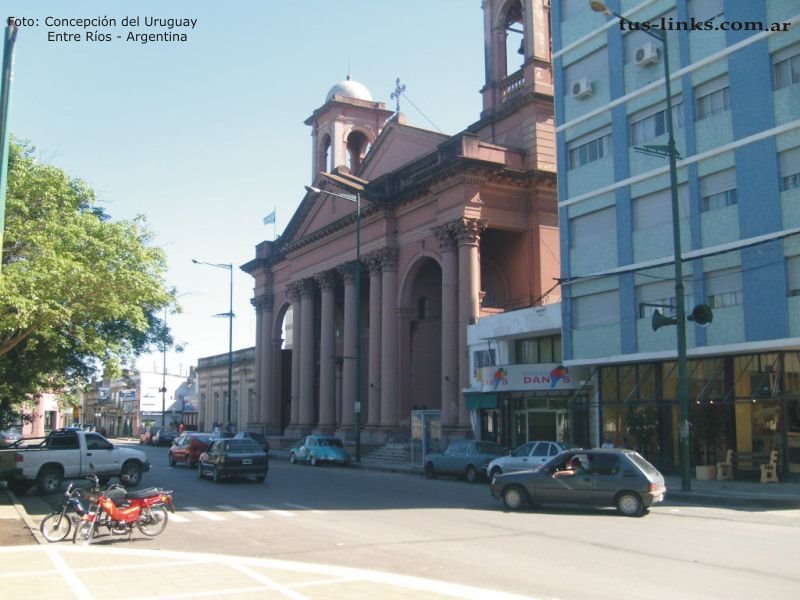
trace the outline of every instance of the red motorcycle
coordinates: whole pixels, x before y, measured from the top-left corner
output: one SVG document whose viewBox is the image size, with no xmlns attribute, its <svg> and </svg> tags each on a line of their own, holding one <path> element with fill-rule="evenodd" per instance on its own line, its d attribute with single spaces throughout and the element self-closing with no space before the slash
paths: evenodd
<svg viewBox="0 0 800 600">
<path fill-rule="evenodd" d="M 111 535 L 127 535 L 131 540 L 134 526 L 145 535 L 152 537 L 160 534 L 166 527 L 168 520 L 167 509 L 174 513 L 172 491 L 154 487 L 139 491 L 127 492 L 121 487 L 113 486 L 107 490 L 90 494 L 87 499 L 92 503 L 74 533 L 73 543 L 85 545 L 91 544 L 99 528 L 106 527 Z"/>
</svg>

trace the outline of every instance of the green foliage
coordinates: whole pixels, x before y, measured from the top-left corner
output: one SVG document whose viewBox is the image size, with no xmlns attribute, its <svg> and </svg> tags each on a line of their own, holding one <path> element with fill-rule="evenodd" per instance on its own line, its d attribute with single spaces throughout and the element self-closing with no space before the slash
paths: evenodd
<svg viewBox="0 0 800 600">
<path fill-rule="evenodd" d="M 152 237 L 142 216 L 129 221 L 113 221 L 97 204 L 94 191 L 83 182 L 69 177 L 62 169 L 35 162 L 32 147 L 11 142 L 10 148 L 6 213 L 0 281 L 0 421 L 30 393 L 77 387 L 105 365 L 114 372 L 137 355 L 173 342 L 160 316 L 162 309 L 174 302 L 174 291 L 165 287 L 166 258 L 162 250 L 151 246 Z"/>
<path fill-rule="evenodd" d="M 646 457 L 650 455 L 653 448 L 653 444 L 657 438 L 658 416 L 657 408 L 653 405 L 647 404 L 632 406 L 629 408 L 626 421 L 627 421 L 628 432 L 636 439 L 635 449 Z"/>
</svg>

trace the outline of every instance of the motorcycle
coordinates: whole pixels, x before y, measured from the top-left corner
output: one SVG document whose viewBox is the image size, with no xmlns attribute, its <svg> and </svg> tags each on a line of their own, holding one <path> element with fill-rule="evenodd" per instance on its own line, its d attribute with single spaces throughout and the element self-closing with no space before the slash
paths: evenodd
<svg viewBox="0 0 800 600">
<path fill-rule="evenodd" d="M 40 525 L 40 531 L 45 539 L 50 542 L 56 542 L 64 540 L 70 534 L 73 524 L 79 521 L 87 512 L 82 503 L 82 498 L 86 491 L 82 488 L 74 487 L 74 482 L 70 482 L 63 496 L 62 504 L 59 510 L 52 512 L 45 516 Z M 77 514 L 73 515 L 67 514 L 70 509 Z"/>
<path fill-rule="evenodd" d="M 130 542 L 134 526 L 145 535 L 151 537 L 159 535 L 166 527 L 168 520 L 168 510 L 174 513 L 172 491 L 154 487 L 139 491 L 127 492 L 122 488 L 108 490 L 91 494 L 89 499 L 92 504 L 75 530 L 73 540 L 75 544 L 90 545 L 100 527 L 106 527 L 111 535 L 122 535 L 127 534 Z"/>
</svg>

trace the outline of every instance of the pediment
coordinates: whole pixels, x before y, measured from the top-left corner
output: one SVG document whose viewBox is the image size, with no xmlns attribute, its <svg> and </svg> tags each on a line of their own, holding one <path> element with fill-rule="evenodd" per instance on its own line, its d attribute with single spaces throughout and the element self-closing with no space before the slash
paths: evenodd
<svg viewBox="0 0 800 600">
<path fill-rule="evenodd" d="M 393 120 L 385 127 L 367 155 L 358 173 L 359 177 L 371 181 L 400 168 L 434 151 L 439 145 L 448 140 L 450 136 L 437 132 L 410 126 Z"/>
<path fill-rule="evenodd" d="M 284 233 L 282 244 L 290 244 L 315 235 L 324 235 L 324 229 L 330 229 L 331 224 L 350 216 L 355 216 L 356 204 L 352 201 L 323 193 L 315 193 L 308 191 L 293 216 Z M 323 183 L 317 180 L 314 187 L 322 187 Z M 336 190 L 330 190 L 336 193 L 343 193 Z"/>
</svg>

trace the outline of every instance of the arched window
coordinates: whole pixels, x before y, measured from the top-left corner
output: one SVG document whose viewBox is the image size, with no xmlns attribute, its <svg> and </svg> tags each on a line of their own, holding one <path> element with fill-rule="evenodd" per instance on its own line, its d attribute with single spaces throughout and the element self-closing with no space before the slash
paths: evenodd
<svg viewBox="0 0 800 600">
<path fill-rule="evenodd" d="M 505 62 L 506 68 L 506 76 L 519 70 L 524 62 L 525 55 L 524 38 L 524 28 L 521 2 L 517 0 L 508 4 L 504 24 L 506 35 L 506 44 L 505 48 L 506 58 Z"/>
<path fill-rule="evenodd" d="M 363 159 L 365 156 L 369 146 L 369 141 L 365 134 L 359 131 L 354 131 L 347 137 L 347 166 L 351 173 L 355 173 L 359 168 Z"/>
<path fill-rule="evenodd" d="M 317 164 L 320 171 L 327 172 L 331 172 L 333 169 L 331 153 L 331 139 L 329 135 L 325 135 L 323 138 L 319 147 L 319 153 L 317 159 Z"/>
</svg>

